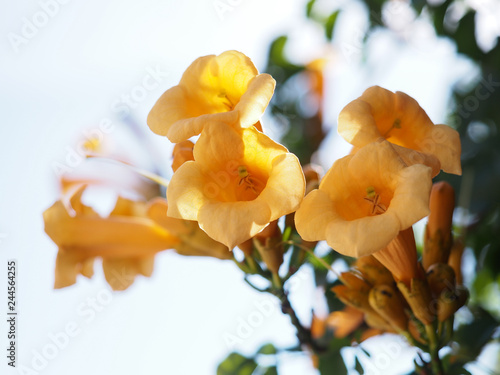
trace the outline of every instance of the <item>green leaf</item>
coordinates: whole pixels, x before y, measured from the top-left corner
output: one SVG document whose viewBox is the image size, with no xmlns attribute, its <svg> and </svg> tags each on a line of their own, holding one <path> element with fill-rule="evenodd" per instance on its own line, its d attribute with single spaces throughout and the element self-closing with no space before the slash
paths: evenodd
<svg viewBox="0 0 500 375">
<path fill-rule="evenodd" d="M 477 309 L 474 313 L 474 320 L 467 324 L 462 325 L 455 331 L 454 340 L 459 344 L 459 348 L 455 356 L 457 357 L 459 363 L 465 364 L 470 361 L 474 361 L 488 342 L 492 339 L 492 336 L 500 324 L 495 318 L 486 311 L 482 309 Z"/>
<path fill-rule="evenodd" d="M 257 367 L 257 363 L 251 358 L 247 358 L 240 354 L 235 352 L 229 354 L 227 358 L 221 363 L 219 365 L 217 369 L 217 375 L 251 375 Z"/>
<path fill-rule="evenodd" d="M 333 33 L 336 21 L 338 16 L 340 12 L 340 10 L 336 10 L 329 16 L 325 23 L 325 34 L 328 40 L 331 41 L 333 37 Z"/>
<path fill-rule="evenodd" d="M 339 351 L 335 351 L 324 354 L 318 356 L 319 364 L 319 370 L 321 374 L 347 375 L 348 372 L 343 359 Z"/>
<path fill-rule="evenodd" d="M 306 14 L 307 18 L 311 18 L 312 10 L 313 7 L 316 1 L 317 0 L 309 0 L 306 6 Z"/>
<path fill-rule="evenodd" d="M 365 374 L 364 373 L 364 370 L 357 356 L 355 358 L 355 370 L 361 375 Z"/>
<path fill-rule="evenodd" d="M 258 354 L 271 355 L 278 353 L 276 348 L 273 344 L 269 343 L 265 344 L 257 351 Z"/>
<path fill-rule="evenodd" d="M 278 375 L 277 367 L 276 366 L 272 366 L 267 368 L 262 373 L 262 375 Z"/>
</svg>

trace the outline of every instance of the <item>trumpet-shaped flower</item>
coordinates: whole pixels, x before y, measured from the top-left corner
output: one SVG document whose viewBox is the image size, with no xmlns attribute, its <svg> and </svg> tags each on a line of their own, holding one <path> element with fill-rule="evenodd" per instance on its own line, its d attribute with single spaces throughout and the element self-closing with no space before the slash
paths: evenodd
<svg viewBox="0 0 500 375">
<path fill-rule="evenodd" d="M 248 57 L 238 51 L 227 51 L 218 56 L 211 55 L 198 58 L 188 68 L 183 75 L 178 85 L 171 88 L 162 95 L 150 112 L 147 122 L 152 131 L 157 134 L 167 136 L 170 141 L 177 143 L 196 135 L 200 134 L 207 121 L 217 121 L 229 123 L 239 123 L 243 127 L 255 126 L 260 127 L 259 119 L 264 112 L 274 92 L 275 82 L 269 74 L 259 74 L 256 68 Z"/>
<path fill-rule="evenodd" d="M 356 154 L 347 156 L 336 161 L 320 183 L 319 189 L 313 191 L 306 196 L 295 216 L 297 230 L 304 240 L 309 241 L 326 240 L 331 247 L 342 254 L 355 257 L 371 254 L 383 248 L 403 230 L 409 227 L 429 213 L 429 197 L 431 186 L 431 168 L 420 164 L 407 166 L 397 154 L 390 143 L 384 140 L 364 146 Z"/>
<path fill-rule="evenodd" d="M 446 172 L 461 175 L 460 157 L 461 151 L 460 141 L 458 132 L 446 125 L 434 125 L 424 110 L 419 106 L 418 102 L 406 94 L 401 92 L 394 93 L 378 86 L 374 86 L 369 88 L 357 99 L 348 104 L 341 112 L 338 119 L 338 131 L 341 136 L 356 147 L 362 147 L 383 137 L 389 141 L 406 149 L 398 149 L 406 160 L 410 160 L 414 163 L 424 163 L 420 154 L 412 153 L 410 149 L 435 156 L 439 161 L 442 169 Z"/>
<path fill-rule="evenodd" d="M 228 252 L 225 246 L 212 240 L 193 223 L 189 223 L 179 220 L 175 222 L 166 217 L 166 200 L 157 198 L 148 203 L 133 201 L 119 197 L 113 210 L 107 218 L 102 217 L 90 207 L 83 204 L 80 200 L 86 186 L 82 186 L 70 197 L 68 203 L 60 200 L 44 212 L 45 230 L 49 236 L 59 247 L 56 263 L 55 280 L 54 288 L 61 288 L 74 284 L 78 273 L 90 278 L 93 274 L 93 265 L 96 257 L 102 258 L 103 270 L 107 281 L 114 290 L 123 290 L 132 284 L 136 275 L 150 276 L 153 270 L 155 254 L 160 251 L 173 248 L 183 255 L 209 255 L 223 259 L 227 257 Z"/>
<path fill-rule="evenodd" d="M 201 228 L 212 238 L 232 248 L 254 236 L 271 222 L 282 216 L 295 211 L 303 198 L 305 187 L 304 177 L 297 157 L 287 151 L 285 147 L 276 143 L 253 127 L 239 128 L 227 124 L 215 122 L 207 125 L 194 147 L 194 161 L 187 161 L 175 172 L 167 189 L 168 215 L 172 217 L 198 221 Z"/>
</svg>

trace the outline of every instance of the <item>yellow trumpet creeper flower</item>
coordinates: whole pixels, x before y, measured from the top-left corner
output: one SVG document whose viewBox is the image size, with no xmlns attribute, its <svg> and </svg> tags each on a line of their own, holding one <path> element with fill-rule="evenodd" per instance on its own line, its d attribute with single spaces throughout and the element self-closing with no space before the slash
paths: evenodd
<svg viewBox="0 0 500 375">
<path fill-rule="evenodd" d="M 266 108 L 274 92 L 275 81 L 269 74 L 259 74 L 254 65 L 248 57 L 237 51 L 227 51 L 217 56 L 213 55 L 201 57 L 194 61 L 184 73 L 178 85 L 171 88 L 164 93 L 154 106 L 148 116 L 147 122 L 151 130 L 157 134 L 167 136 L 170 141 L 177 143 L 196 135 L 200 134 L 207 121 L 216 121 L 230 123 L 239 123 L 241 127 L 260 126 L 259 120 Z"/>
<path fill-rule="evenodd" d="M 431 168 L 420 164 L 407 166 L 397 154 L 390 143 L 384 140 L 380 140 L 364 147 L 355 154 L 346 156 L 336 161 L 322 180 L 318 189 L 308 194 L 303 201 L 295 216 L 296 227 L 298 232 L 305 241 L 326 240 L 329 246 L 345 256 L 359 257 L 371 254 L 385 247 L 397 236 L 400 231 L 408 228 L 416 222 L 429 214 L 429 197 L 431 186 Z"/>
<path fill-rule="evenodd" d="M 433 155 L 440 161 L 441 169 L 448 173 L 460 175 L 461 171 L 460 157 L 461 151 L 461 146 L 458 132 L 447 125 L 434 125 L 424 110 L 419 106 L 418 102 L 406 94 L 399 91 L 395 93 L 377 86 L 366 89 L 362 96 L 346 105 L 339 115 L 338 120 L 338 131 L 341 136 L 356 147 L 362 147 L 382 137 L 395 144 L 410 150 L 399 149 L 407 160 L 412 160 L 412 164 L 425 162 L 420 155 L 411 153 L 411 149 L 427 154 Z"/>
<path fill-rule="evenodd" d="M 247 128 L 236 128 L 227 124 L 214 122 L 207 125 L 194 147 L 194 161 L 187 161 L 175 172 L 167 189 L 168 215 L 175 218 L 198 221 L 201 228 L 212 238 L 226 245 L 230 249 L 254 236 L 266 227 L 268 223 L 296 210 L 304 196 L 305 182 L 300 164 L 296 156 L 288 152 L 286 148 L 276 143 L 253 127 Z"/>
<path fill-rule="evenodd" d="M 91 208 L 81 203 L 81 197 L 86 186 L 83 186 L 71 196 L 67 206 L 60 199 L 44 212 L 45 231 L 58 246 L 59 250 L 56 261 L 55 280 L 54 288 L 62 288 L 74 284 L 79 273 L 87 277 L 91 277 L 93 273 L 93 259 L 100 256 L 103 260 L 103 268 L 106 279 L 114 290 L 123 290 L 132 284 L 136 275 L 151 276 L 154 256 L 157 252 L 177 245 L 181 241 L 154 221 L 146 216 L 146 203 L 140 202 L 134 202 L 120 197 L 109 217 L 104 218 L 100 216 Z"/>
</svg>

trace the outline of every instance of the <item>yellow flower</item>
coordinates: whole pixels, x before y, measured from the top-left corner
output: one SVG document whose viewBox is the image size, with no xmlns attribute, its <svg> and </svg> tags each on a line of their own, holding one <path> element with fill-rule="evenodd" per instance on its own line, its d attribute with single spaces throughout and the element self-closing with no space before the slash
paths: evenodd
<svg viewBox="0 0 500 375">
<path fill-rule="evenodd" d="M 295 216 L 297 231 L 305 241 L 326 240 L 331 247 L 342 254 L 355 257 L 371 254 L 383 248 L 401 231 L 409 227 L 429 213 L 429 197 L 431 185 L 431 168 L 420 164 L 407 166 L 398 156 L 389 142 L 382 140 L 363 147 L 356 154 L 347 156 L 336 161 L 321 182 L 318 190 L 314 190 L 306 196 Z"/>
<path fill-rule="evenodd" d="M 254 236 L 274 220 L 296 210 L 304 195 L 305 185 L 304 177 L 297 156 L 287 152 L 286 148 L 276 143 L 253 127 L 247 128 L 235 128 L 225 123 L 208 123 L 194 147 L 194 161 L 187 161 L 175 172 L 167 190 L 167 199 L 169 203 L 168 215 L 172 217 L 198 221 L 201 228 L 212 238 L 231 248 Z"/>
<path fill-rule="evenodd" d="M 425 112 L 414 99 L 402 92 L 395 93 L 377 86 L 373 86 L 367 89 L 362 96 L 348 104 L 341 112 L 338 119 L 338 131 L 341 136 L 356 147 L 362 147 L 382 137 L 399 146 L 435 156 L 439 161 L 442 169 L 446 172 L 461 175 L 460 157 L 461 151 L 460 141 L 458 132 L 446 125 L 434 125 Z M 400 148 L 397 152 L 404 152 L 406 160 L 412 160 L 412 163 L 423 163 L 421 155 Z"/>
<path fill-rule="evenodd" d="M 61 199 L 44 212 L 45 231 L 49 236 L 59 247 L 56 263 L 55 288 L 60 288 L 75 284 L 78 272 L 91 278 L 93 261 L 95 257 L 102 257 L 105 276 L 112 288 L 116 290 L 126 289 L 133 281 L 136 274 L 140 273 L 146 276 L 151 275 L 154 256 L 159 251 L 170 248 L 178 244 L 180 240 L 148 217 L 146 202 L 135 202 L 119 197 L 114 209 L 107 218 L 101 217 L 90 207 L 83 204 L 80 200 L 86 186 L 82 186 L 70 199 L 67 206 Z"/>
<path fill-rule="evenodd" d="M 154 257 L 157 252 L 167 249 L 173 249 L 181 255 L 209 256 L 227 260 L 232 257 L 226 246 L 215 241 L 199 228 L 196 222 L 182 220 L 171 218 L 166 215 L 168 206 L 165 199 L 156 198 L 148 202 L 138 202 L 119 197 L 113 210 L 108 217 L 104 218 L 99 215 L 90 207 L 82 204 L 81 198 L 86 186 L 80 186 L 66 203 L 65 199 L 60 200 L 44 212 L 45 229 L 50 238 L 59 246 L 56 264 L 55 288 L 60 288 L 75 284 L 78 273 L 90 278 L 93 274 L 93 265 L 96 257 L 102 258 L 103 268 L 106 279 L 114 290 L 123 290 L 132 284 L 136 275 L 150 276 L 153 270 Z"/>
<path fill-rule="evenodd" d="M 152 131 L 157 134 L 167 136 L 170 141 L 177 143 L 196 135 L 200 134 L 207 121 L 219 121 L 229 123 L 239 123 L 241 127 L 247 127 L 255 125 L 264 112 L 274 92 L 275 82 L 269 74 L 259 74 L 256 68 L 248 57 L 238 51 L 227 51 L 218 56 L 211 55 L 198 58 L 188 68 L 183 75 L 178 85 L 171 88 L 162 95 L 150 112 L 147 122 Z"/>
</svg>

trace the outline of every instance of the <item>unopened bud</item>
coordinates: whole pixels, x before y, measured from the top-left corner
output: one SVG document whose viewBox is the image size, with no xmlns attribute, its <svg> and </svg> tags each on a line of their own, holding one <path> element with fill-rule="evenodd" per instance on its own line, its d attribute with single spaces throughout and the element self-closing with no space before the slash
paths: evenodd
<svg viewBox="0 0 500 375">
<path fill-rule="evenodd" d="M 427 274 L 427 280 L 432 293 L 434 296 L 438 296 L 445 290 L 453 291 L 455 288 L 455 274 L 453 269 L 449 265 L 441 263 L 436 263 L 429 267 Z"/>
<path fill-rule="evenodd" d="M 305 177 L 306 183 L 306 189 L 305 193 L 306 195 L 311 191 L 318 188 L 319 186 L 320 180 L 320 176 L 322 172 L 321 167 L 317 165 L 312 164 L 308 164 L 303 167 L 303 172 Z"/>
<path fill-rule="evenodd" d="M 403 282 L 398 282 L 397 285 L 402 294 L 409 305 L 415 317 L 421 321 L 425 325 L 432 323 L 435 317 L 431 310 L 432 300 L 430 290 L 425 280 L 413 278 L 409 287 Z"/>
<path fill-rule="evenodd" d="M 369 327 L 381 330 L 385 332 L 394 332 L 394 330 L 390 323 L 385 320 L 384 318 L 374 311 L 373 312 L 369 312 L 365 313 L 365 321 Z"/>
<path fill-rule="evenodd" d="M 366 313 L 374 313 L 373 309 L 370 305 L 368 300 L 369 292 L 355 289 L 351 289 L 344 285 L 337 285 L 331 289 L 337 296 L 345 305 L 351 306 Z"/>
<path fill-rule="evenodd" d="M 190 141 L 186 140 L 175 145 L 172 152 L 173 159 L 172 162 L 172 168 L 174 172 L 185 162 L 194 160 L 193 150 L 194 144 Z"/>
<path fill-rule="evenodd" d="M 466 303 L 469 294 L 466 288 L 462 288 L 459 290 L 444 290 L 439 297 L 438 304 L 438 309 L 437 314 L 439 322 L 444 322 Z"/>
<path fill-rule="evenodd" d="M 381 316 L 390 323 L 393 328 L 397 331 L 407 331 L 408 319 L 404 310 L 404 303 L 396 289 L 389 285 L 380 285 L 373 287 L 369 294 L 369 302 L 373 309 Z"/>
<path fill-rule="evenodd" d="M 462 257 L 464 250 L 464 243 L 460 240 L 456 240 L 453 245 L 449 256 L 448 263 L 453 269 L 455 273 L 456 279 L 456 285 L 462 285 L 463 282 L 462 277 L 462 273 L 461 269 L 462 263 Z"/>
<path fill-rule="evenodd" d="M 277 274 L 280 267 L 283 262 L 283 255 L 284 251 L 283 246 L 281 232 L 280 228 L 278 226 L 277 221 L 273 221 L 262 231 L 253 238 L 253 244 L 259 253 L 262 259 L 270 271 Z"/>
<path fill-rule="evenodd" d="M 359 290 L 365 292 L 369 292 L 372 287 L 366 280 L 356 273 L 352 271 L 348 271 L 340 274 L 339 278 L 342 282 L 345 285 L 351 289 Z"/>
<path fill-rule="evenodd" d="M 389 285 L 395 282 L 390 271 L 386 268 L 376 259 L 370 255 L 368 256 L 364 256 L 357 259 L 354 264 L 354 268 L 362 274 L 363 278 L 373 285 L 385 284 Z"/>
<path fill-rule="evenodd" d="M 442 181 L 433 185 L 429 202 L 430 212 L 424 238 L 424 248 L 422 261 L 425 271 L 434 263 L 447 263 L 452 244 L 452 219 L 455 202 L 455 195 L 453 187 L 447 182 Z"/>
</svg>

